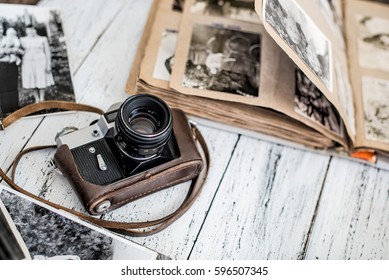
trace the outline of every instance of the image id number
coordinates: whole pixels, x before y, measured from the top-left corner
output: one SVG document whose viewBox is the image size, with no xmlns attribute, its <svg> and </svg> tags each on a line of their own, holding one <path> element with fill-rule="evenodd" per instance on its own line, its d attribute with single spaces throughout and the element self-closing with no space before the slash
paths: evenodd
<svg viewBox="0 0 389 280">
<path fill-rule="evenodd" d="M 266 276 L 268 273 L 268 267 L 215 267 L 214 271 L 214 275 L 216 276 L 221 275 L 261 275 Z"/>
</svg>

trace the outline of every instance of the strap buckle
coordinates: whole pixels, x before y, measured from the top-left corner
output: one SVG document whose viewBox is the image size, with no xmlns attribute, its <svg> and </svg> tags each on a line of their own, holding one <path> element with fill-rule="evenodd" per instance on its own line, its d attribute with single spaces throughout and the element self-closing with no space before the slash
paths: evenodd
<svg viewBox="0 0 389 280">
<path fill-rule="evenodd" d="M 0 131 L 6 130 L 5 129 L 5 128 L 3 124 L 1 118 L 0 121 Z"/>
</svg>

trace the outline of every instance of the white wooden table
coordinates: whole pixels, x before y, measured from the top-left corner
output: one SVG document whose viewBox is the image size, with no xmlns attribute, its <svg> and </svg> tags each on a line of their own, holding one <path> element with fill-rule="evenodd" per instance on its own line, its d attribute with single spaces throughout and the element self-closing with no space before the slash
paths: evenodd
<svg viewBox="0 0 389 280">
<path fill-rule="evenodd" d="M 191 209 L 174 224 L 162 232 L 152 236 L 130 239 L 176 259 L 389 259 L 389 172 L 346 160 L 307 152 L 204 126 L 199 126 L 209 145 L 212 161 L 209 177 L 202 193 Z M 83 0 L 42 0 L 39 5 L 53 7 L 59 7 L 62 11 L 64 28 L 67 35 L 68 50 L 77 101 L 107 109 L 111 104 L 122 101 L 128 96 L 124 89 L 152 0 Z M 19 121 L 4 132 L 0 132 L 0 165 L 10 167 L 14 156 L 23 148 L 40 144 L 53 144 L 56 131 L 68 125 L 87 126 L 96 116 L 84 113 L 70 113 L 70 114 L 31 118 Z M 53 201 L 78 209 L 82 208 L 67 181 L 48 167 L 48 161 L 53 155 L 53 151 L 43 151 L 29 155 L 18 168 L 17 182 L 31 191 Z M 186 186 L 182 185 L 128 205 L 104 218 L 141 220 L 159 217 L 167 213 L 179 204 L 185 192 Z"/>
</svg>

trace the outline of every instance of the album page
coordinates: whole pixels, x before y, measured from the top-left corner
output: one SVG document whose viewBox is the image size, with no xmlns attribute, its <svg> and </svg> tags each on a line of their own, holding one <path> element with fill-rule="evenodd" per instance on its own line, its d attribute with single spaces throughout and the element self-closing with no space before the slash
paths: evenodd
<svg viewBox="0 0 389 280">
<path fill-rule="evenodd" d="M 164 0 L 154 4 L 159 8 L 152 7 L 153 17 L 149 19 L 143 36 L 147 36 L 147 40 L 141 40 L 138 49 L 137 58 L 141 58 L 138 65 L 133 65 L 127 85 L 126 91 L 133 94 L 145 91 L 154 94 L 164 99 L 170 106 L 182 109 L 189 114 L 219 123 L 264 133 L 285 139 L 311 147 L 321 148 L 333 146 L 333 139 L 326 137 L 314 129 L 286 115 L 273 112 L 268 109 L 234 102 L 230 102 L 183 94 L 169 87 L 169 82 L 171 77 L 170 73 L 174 67 L 176 47 L 182 8 L 182 1 L 172 0 Z M 282 76 L 286 72 L 290 73 L 290 82 L 293 83 L 294 67 L 285 54 L 283 57 L 289 66 L 289 72 L 284 69 L 280 69 Z M 294 88 L 294 85 L 287 85 L 276 91 L 283 95 L 286 89 Z M 277 83 L 277 74 L 269 72 L 269 76 L 273 78 L 275 86 L 283 83 Z M 282 50 L 276 44 L 274 49 L 283 54 Z M 270 105 L 275 97 L 269 96 L 268 102 Z M 136 84 L 130 77 L 138 77 Z M 284 65 L 281 59 L 277 59 L 279 65 Z M 280 100 L 289 100 L 282 95 Z M 255 6 L 252 0 L 251 7 Z M 293 94 L 289 97 L 293 100 Z M 284 104 L 291 104 L 290 101 Z"/>
<path fill-rule="evenodd" d="M 287 54 L 309 79 L 338 111 L 340 118 L 344 122 L 348 136 L 354 144 L 356 135 L 354 99 L 349 78 L 346 45 L 344 39 L 344 24 L 342 18 L 342 6 L 341 1 L 334 1 L 316 0 L 312 1 L 304 0 L 256 0 L 256 10 L 261 17 L 266 31 Z"/>
<path fill-rule="evenodd" d="M 356 142 L 356 146 L 365 147 L 372 147 L 380 150 L 389 151 L 389 28 L 389 5 L 370 1 L 358 1 L 354 0 L 345 2 L 345 22 L 347 38 L 351 78 L 355 99 L 357 127 L 358 132 Z"/>
<path fill-rule="evenodd" d="M 153 18 L 153 23 L 147 32 L 150 34 L 148 40 L 143 47 L 147 54 L 143 58 L 140 67 L 139 78 L 147 82 L 148 84 L 161 89 L 170 90 L 170 84 L 171 74 L 174 62 L 180 22 L 183 8 L 173 4 L 177 1 L 171 0 L 159 0 L 157 11 Z"/>
<path fill-rule="evenodd" d="M 347 143 L 347 137 L 342 119 L 337 110 L 320 91 L 294 64 L 281 48 L 274 41 L 263 27 L 259 18 L 254 10 L 254 0 L 250 2 L 252 6 L 244 6 L 251 1 L 244 1 L 245 5 L 240 1 L 228 1 L 228 8 L 234 7 L 233 12 L 222 6 L 218 6 L 222 11 L 215 10 L 213 1 L 187 0 L 185 6 L 179 29 L 178 40 L 174 42 L 176 50 L 170 83 L 171 88 L 187 95 L 204 97 L 211 99 L 258 106 L 278 111 L 311 127 L 346 147 Z M 161 22 L 155 25 L 160 28 L 165 23 Z M 153 54 L 153 50 L 148 50 L 148 54 Z M 157 41 L 153 41 L 154 47 Z"/>
</svg>

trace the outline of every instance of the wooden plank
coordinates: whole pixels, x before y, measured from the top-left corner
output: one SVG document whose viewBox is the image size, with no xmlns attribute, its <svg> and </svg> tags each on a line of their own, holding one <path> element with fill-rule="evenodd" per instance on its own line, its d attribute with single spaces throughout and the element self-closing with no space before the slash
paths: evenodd
<svg viewBox="0 0 389 280">
<path fill-rule="evenodd" d="M 29 191 L 44 198 L 59 204 L 76 209 L 80 211 L 84 210 L 69 183 L 58 173 L 53 171 L 53 167 L 50 161 L 53 159 L 55 149 L 48 149 L 46 150 L 33 152 L 26 155 L 21 161 L 17 169 L 15 182 Z M 94 119 L 101 117 L 95 114 L 79 112 L 68 112 L 70 113 L 57 114 L 46 117 L 26 145 L 26 148 L 41 145 L 50 145 L 55 144 L 54 138 L 58 131 L 67 126 L 74 126 L 80 128 L 88 126 Z"/>
<path fill-rule="evenodd" d="M 329 157 L 317 155 L 245 137 L 241 137 L 213 203 L 189 259 L 295 259 L 299 258 L 307 237 L 327 168 Z"/>
<path fill-rule="evenodd" d="M 11 126 L 0 132 L 0 166 L 4 169 L 8 169 L 11 165 L 15 157 L 20 151 L 21 149 L 29 139 L 31 135 L 42 120 L 42 117 L 35 117 L 33 118 L 20 120 L 15 123 Z"/>
<path fill-rule="evenodd" d="M 121 10 L 126 0 L 110 0 L 107 6 L 107 1 L 103 0 L 64 1 L 60 0 L 43 0 L 37 5 L 54 8 L 58 8 L 61 12 L 68 51 L 70 64 L 70 68 L 73 74 L 77 72 L 78 69 L 98 41 L 100 37 L 115 19 L 117 15 Z"/>
<path fill-rule="evenodd" d="M 133 241 L 164 254 L 174 259 L 187 259 L 188 255 L 196 240 L 204 218 L 206 215 L 217 189 L 238 138 L 236 134 L 220 131 L 205 127 L 200 128 L 207 142 L 211 157 L 211 161 L 210 172 L 203 190 L 199 197 L 190 209 L 182 217 L 169 227 L 160 233 L 146 237 L 129 238 Z M 162 191 L 127 205 L 104 216 L 107 219 L 121 221 L 130 219 L 134 221 L 144 221 L 158 218 L 171 213 L 179 206 L 186 194 L 188 184 L 186 183 L 167 190 Z"/>
<path fill-rule="evenodd" d="M 100 107 L 105 110 L 113 103 L 122 101 L 129 96 L 125 91 L 125 87 L 130 69 L 136 53 L 138 43 L 142 34 L 144 25 L 147 19 L 149 9 L 151 5 L 151 0 L 143 1 L 127 1 L 125 5 L 117 16 L 115 20 L 109 27 L 100 39 L 75 76 L 74 81 L 79 102 Z"/>
<path fill-rule="evenodd" d="M 306 259 L 389 259 L 389 172 L 370 167 L 365 165 L 341 159 L 333 159 L 327 177 L 311 236 L 309 241 L 306 255 Z"/>
</svg>

